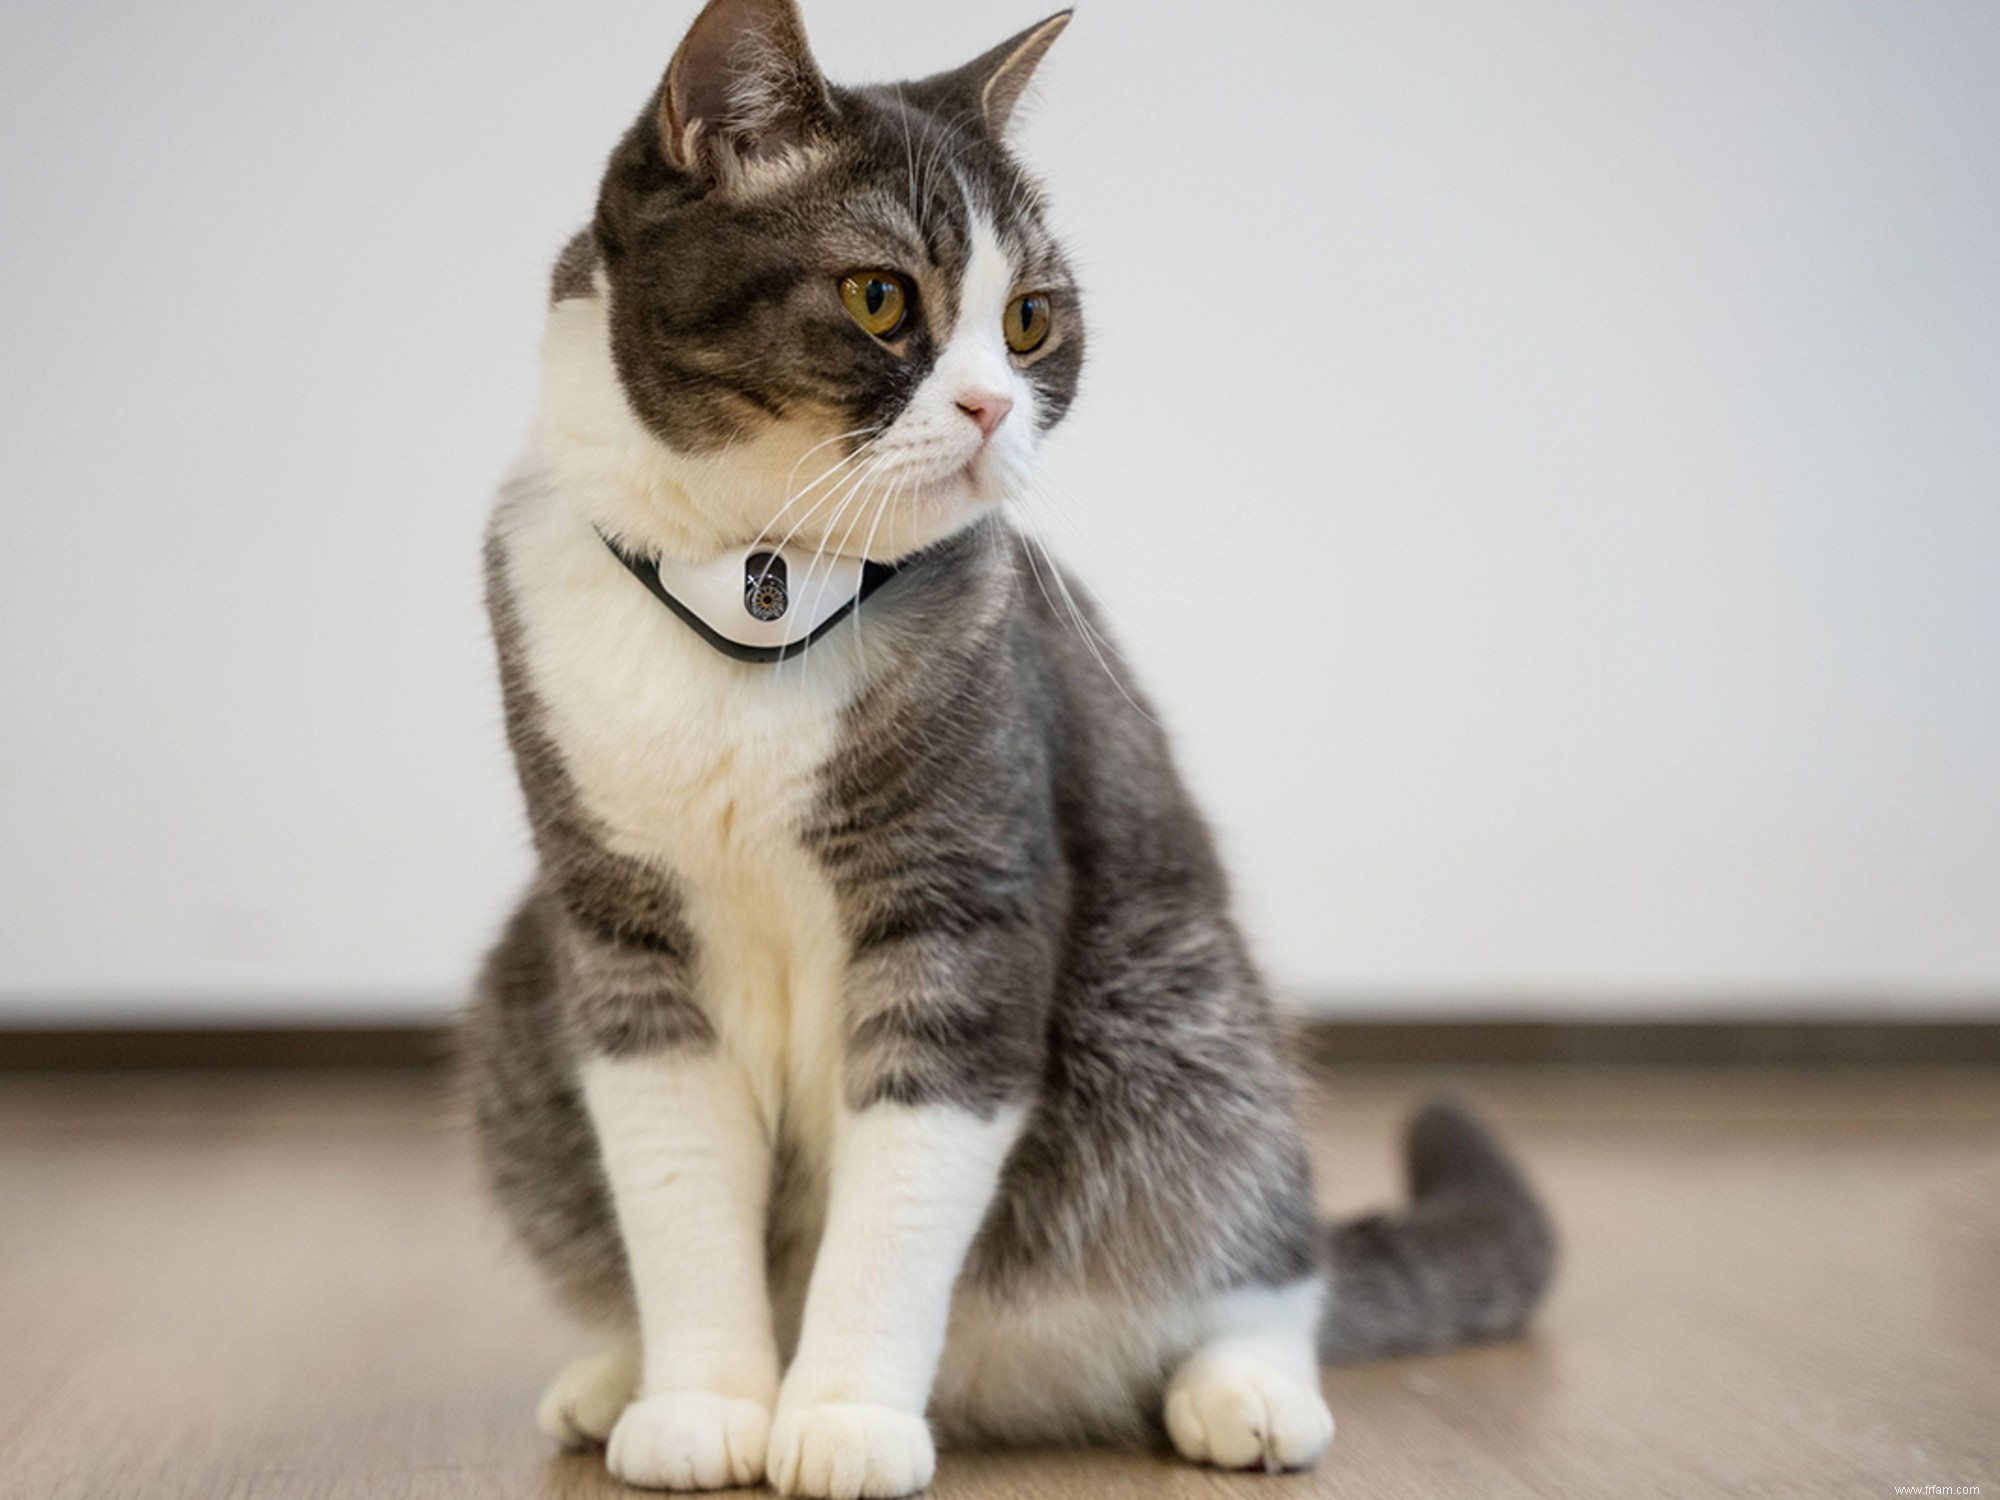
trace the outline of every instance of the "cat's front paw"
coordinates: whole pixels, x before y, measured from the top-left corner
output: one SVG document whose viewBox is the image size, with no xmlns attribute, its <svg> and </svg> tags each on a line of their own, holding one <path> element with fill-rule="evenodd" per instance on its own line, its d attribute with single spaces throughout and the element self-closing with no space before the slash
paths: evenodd
<svg viewBox="0 0 2000 1500">
<path fill-rule="evenodd" d="M 635 1393 L 639 1379 L 637 1350 L 623 1344 L 573 1361 L 553 1381 L 542 1398 L 536 1415 L 542 1431 L 568 1448 L 604 1442 Z"/>
<path fill-rule="evenodd" d="M 1318 1390 L 1261 1360 L 1238 1356 L 1200 1356 L 1181 1369 L 1169 1387 L 1164 1418 L 1174 1447 L 1189 1461 L 1230 1469 L 1262 1469 L 1273 1472 L 1310 1467 L 1331 1442 L 1335 1424 Z"/>
<path fill-rule="evenodd" d="M 627 1406 L 611 1431 L 606 1453 L 606 1464 L 613 1476 L 634 1487 L 683 1491 L 720 1489 L 757 1484 L 763 1478 L 770 1433 L 770 1411 L 760 1402 L 700 1392 L 678 1392 L 645 1397 Z"/>
<path fill-rule="evenodd" d="M 767 1466 L 772 1486 L 781 1493 L 825 1500 L 856 1500 L 860 1497 L 897 1497 L 915 1494 L 929 1484 L 936 1467 L 935 1448 L 923 1417 L 886 1406 L 854 1403 L 829 1403 L 780 1409 L 772 1426 Z"/>
</svg>

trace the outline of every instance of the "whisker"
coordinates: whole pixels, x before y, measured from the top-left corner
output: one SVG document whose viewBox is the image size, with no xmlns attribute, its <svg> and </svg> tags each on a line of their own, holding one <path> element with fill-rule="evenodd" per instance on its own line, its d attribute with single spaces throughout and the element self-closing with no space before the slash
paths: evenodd
<svg viewBox="0 0 2000 1500">
<path fill-rule="evenodd" d="M 877 455 L 870 463 L 864 465 L 849 477 L 840 493 L 840 500 L 822 533 L 819 544 L 807 566 L 808 575 L 816 567 L 825 550 L 833 526 L 837 525 L 841 516 L 875 471 L 889 459 L 885 456 Z M 791 532 L 779 546 L 780 550 L 789 543 Z M 823 598 L 825 584 L 823 579 L 819 597 Z M 781 671 L 785 658 L 781 657 L 777 665 Z M 816 502 L 815 509 L 829 497 L 824 495 L 820 502 Z M 813 607 L 817 609 L 817 598 Z"/>
<path fill-rule="evenodd" d="M 1060 568 L 1046 544 L 1031 527 L 1017 530 L 1024 543 L 1023 552 L 1035 574 L 1036 581 L 1050 610 L 1060 618 L 1066 612 L 1071 627 L 1111 683 L 1132 707 L 1151 723 L 1159 727 L 1159 722 L 1129 691 L 1107 658 L 1104 648 L 1108 647 L 1115 657 L 1117 649 L 1106 640 L 1100 648 L 1101 636 L 1093 628 L 1071 592 Z M 1059 608 L 1051 596 L 1034 561 L 1034 553 L 1039 548 L 1067 608 Z"/>
<path fill-rule="evenodd" d="M 835 435 L 815 444 L 800 455 L 788 472 L 785 487 L 789 489 L 803 463 L 815 453 L 832 444 L 853 437 L 876 434 L 882 430 L 882 424 L 871 424 Z"/>
<path fill-rule="evenodd" d="M 902 84 L 898 83 L 895 88 L 899 105 L 899 122 L 901 126 L 906 155 L 906 173 L 910 197 L 909 207 L 912 218 L 919 218 L 919 211 L 914 150 L 909 123 L 909 109 Z"/>
<path fill-rule="evenodd" d="M 938 129 L 933 137 L 924 166 L 923 215 L 919 220 L 919 229 L 926 229 L 937 168 L 941 165 L 956 178 L 958 164 L 971 146 L 970 141 L 960 141 L 956 130 L 949 127 Z M 959 183 L 961 195 L 970 205 L 961 179 Z"/>
<path fill-rule="evenodd" d="M 868 502 L 866 498 L 862 498 L 857 506 L 854 517 L 841 537 L 839 544 L 834 550 L 836 556 L 852 555 L 847 552 L 848 544 L 868 512 Z M 813 613 L 817 613 L 830 583 L 830 575 L 822 578 L 819 592 L 814 601 Z"/>
<path fill-rule="evenodd" d="M 901 493 L 905 476 L 898 476 L 876 506 L 876 515 L 866 538 L 860 555 L 865 566 L 872 552 L 875 538 L 884 516 Z M 867 674 L 866 646 L 863 616 L 864 612 L 857 603 L 854 620 L 854 631 L 858 650 L 862 657 L 863 674 Z"/>
<path fill-rule="evenodd" d="M 821 498 L 807 514 L 802 516 L 778 543 L 779 550 L 789 546 L 798 532 L 819 508 L 838 493 L 839 500 L 832 513 L 821 525 L 820 546 L 823 550 L 833 527 L 837 525 L 848 504 L 865 484 L 885 465 L 893 462 L 893 455 L 871 453 L 868 460 L 842 477 L 840 484 Z"/>
<path fill-rule="evenodd" d="M 867 469 L 868 463 L 862 460 L 874 458 L 873 445 L 866 444 L 835 465 L 792 501 L 788 502 L 759 534 L 752 547 L 760 545 L 767 539 L 770 530 L 796 500 L 820 484 L 825 483 L 844 468 L 856 465 L 840 478 L 842 484 Z M 795 520 L 791 527 L 772 550 L 779 553 L 789 545 L 798 532 L 839 489 L 840 485 L 836 484 Z"/>
<path fill-rule="evenodd" d="M 1104 547 L 1088 534 L 1064 505 L 1056 502 L 1065 501 L 1080 512 L 1083 508 L 1068 492 L 1040 473 L 1029 476 L 1028 489 L 1021 492 L 1024 499 L 1031 497 L 1047 502 L 1047 509 L 1068 525 L 1070 533 L 1083 546 L 1108 563 L 1110 558 Z M 1077 574 L 1077 581 L 1086 591 L 1097 608 L 1114 622 L 1122 623 L 1120 616 L 1085 574 Z"/>
<path fill-rule="evenodd" d="M 791 494 L 761 529 L 750 545 L 753 549 L 762 544 L 779 521 L 793 505 L 870 451 L 871 443 L 865 441 L 853 451 L 831 465 L 817 478 L 801 489 Z M 793 467 L 785 486 L 790 489 L 791 480 L 805 459 L 829 443 L 867 433 L 878 433 L 883 429 L 879 426 L 861 428 L 839 435 L 808 450 Z M 802 520 L 811 516 L 809 510 Z"/>
</svg>

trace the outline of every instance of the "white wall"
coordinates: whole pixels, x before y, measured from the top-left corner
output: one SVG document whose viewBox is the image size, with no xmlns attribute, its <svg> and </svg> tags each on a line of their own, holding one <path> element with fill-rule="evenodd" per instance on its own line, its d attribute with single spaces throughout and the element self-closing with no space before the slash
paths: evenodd
<svg viewBox="0 0 2000 1500">
<path fill-rule="evenodd" d="M 1051 459 L 1069 509 L 1051 535 L 1107 596 L 1218 821 L 1270 965 L 1295 990 L 1375 1005 L 1558 1007 L 1980 1006 L 2000 991 L 2000 10 L 1978 0 L 1179 3 L 1084 0 L 1026 136 L 1086 273 L 1095 342 L 1086 393 Z M 587 211 L 599 161 L 662 67 L 691 4 L 41 3 L 0 13 L 0 1016 L 399 1013 L 447 1004 L 528 868 L 477 599 L 477 538 L 488 492 L 525 427 L 546 261 Z M 958 62 L 1039 13 L 995 5 L 807 2 L 822 58 L 841 77 L 894 76 Z"/>
</svg>

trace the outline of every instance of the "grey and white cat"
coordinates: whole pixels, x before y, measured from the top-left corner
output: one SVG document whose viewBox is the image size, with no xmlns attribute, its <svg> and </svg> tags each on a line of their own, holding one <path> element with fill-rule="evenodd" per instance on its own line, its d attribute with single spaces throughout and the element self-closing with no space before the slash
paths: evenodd
<svg viewBox="0 0 2000 1500">
<path fill-rule="evenodd" d="M 1187 1460 L 1241 1469 L 1309 1466 L 1333 1436 L 1318 1366 L 1508 1334 L 1527 1319 L 1551 1265 L 1547 1224 L 1519 1176 L 1474 1122 L 1447 1107 L 1420 1116 L 1409 1137 L 1414 1206 L 1402 1216 L 1332 1227 L 1318 1220 L 1271 1005 L 1232 919 L 1216 854 L 1157 728 L 1045 592 L 1008 515 L 1044 435 L 1070 407 L 1085 349 L 1080 296 L 1035 186 L 1004 144 L 1010 111 L 1068 15 L 1042 22 L 957 71 L 904 85 L 840 88 L 819 74 L 790 0 L 710 0 L 604 174 L 596 215 L 556 265 L 537 432 L 494 511 L 487 568 L 508 720 L 542 868 L 487 964 L 466 1028 L 485 1158 L 505 1211 L 569 1305 L 604 1331 L 607 1346 L 557 1377 L 541 1420 L 561 1440 L 606 1440 L 611 1471 L 638 1486 L 693 1490 L 762 1481 L 805 1496 L 907 1495 L 932 1478 L 935 1434 L 954 1441 L 1168 1440 Z M 662 606 L 608 549 L 698 562 L 774 536 L 904 566 L 811 652 L 774 666 L 731 660 Z"/>
</svg>

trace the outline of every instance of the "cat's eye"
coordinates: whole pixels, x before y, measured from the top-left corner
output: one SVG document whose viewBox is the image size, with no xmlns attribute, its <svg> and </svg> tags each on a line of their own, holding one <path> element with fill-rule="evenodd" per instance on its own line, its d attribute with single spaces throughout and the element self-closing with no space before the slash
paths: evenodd
<svg viewBox="0 0 2000 1500">
<path fill-rule="evenodd" d="M 864 271 L 850 274 L 841 281 L 839 290 L 843 305 L 857 324 L 873 336 L 884 339 L 892 338 L 900 330 L 908 311 L 909 298 L 906 286 L 900 277 L 885 271 Z"/>
<path fill-rule="evenodd" d="M 1050 298 L 1046 293 L 1029 293 L 1015 298 L 1008 306 L 1004 315 L 1004 331 L 1007 344 L 1016 354 L 1028 354 L 1039 348 L 1048 338 L 1052 325 Z"/>
</svg>

